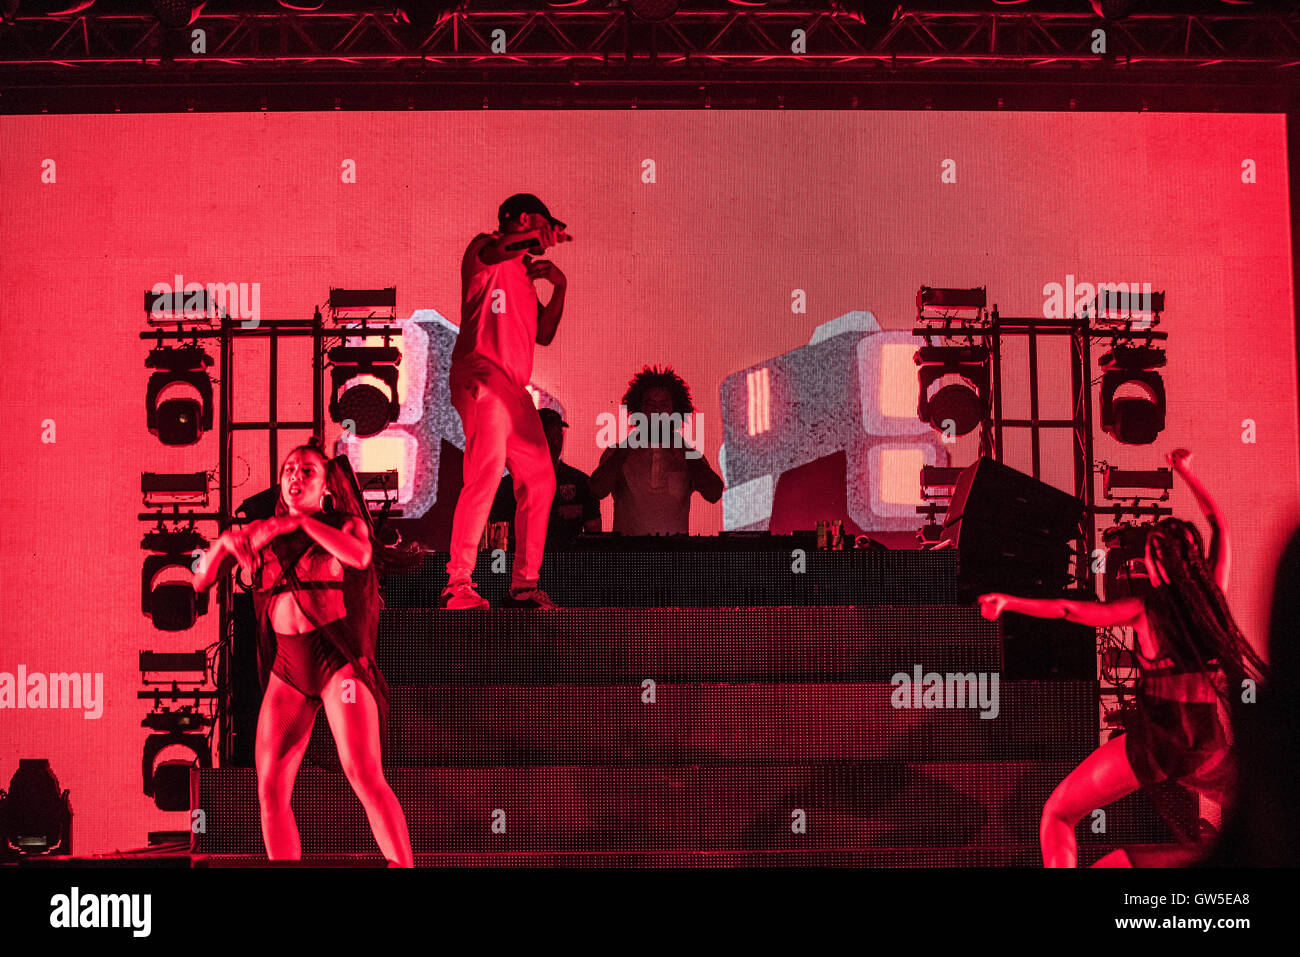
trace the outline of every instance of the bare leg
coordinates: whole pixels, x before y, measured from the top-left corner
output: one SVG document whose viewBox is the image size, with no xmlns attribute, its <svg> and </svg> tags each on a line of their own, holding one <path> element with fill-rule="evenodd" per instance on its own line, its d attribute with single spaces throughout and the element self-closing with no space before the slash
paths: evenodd
<svg viewBox="0 0 1300 957">
<path fill-rule="evenodd" d="M 259 712 L 255 744 L 255 757 L 263 839 L 270 860 L 297 860 L 301 858 L 300 838 L 290 803 L 297 772 L 307 748 L 318 705 L 295 690 L 273 673 L 270 677 Z"/>
<path fill-rule="evenodd" d="M 1040 827 L 1040 836 L 1044 865 L 1048 867 L 1073 867 L 1077 865 L 1077 847 L 1074 829 L 1078 821 L 1085 815 L 1138 789 L 1140 785 L 1126 757 L 1123 735 L 1112 739 L 1095 750 L 1058 785 L 1044 806 Z"/>
<path fill-rule="evenodd" d="M 382 770 L 378 706 L 369 688 L 355 673 L 351 664 L 333 674 L 322 693 L 327 719 L 337 745 L 342 768 L 365 810 L 374 836 L 385 858 L 403 867 L 413 867 L 413 859 L 406 819 L 400 805 L 385 778 Z"/>
<path fill-rule="evenodd" d="M 1117 849 L 1105 855 L 1093 864 L 1092 867 L 1097 868 L 1133 868 L 1133 863 L 1127 852 L 1124 848 L 1117 848 Z"/>
</svg>

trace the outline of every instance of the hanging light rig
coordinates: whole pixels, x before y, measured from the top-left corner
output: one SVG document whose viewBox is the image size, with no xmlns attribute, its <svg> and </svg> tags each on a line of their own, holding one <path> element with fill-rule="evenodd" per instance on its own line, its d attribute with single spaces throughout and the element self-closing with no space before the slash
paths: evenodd
<svg viewBox="0 0 1300 957">
<path fill-rule="evenodd" d="M 917 294 L 917 325 L 912 334 L 923 337 L 926 343 L 913 356 L 918 369 L 918 418 L 943 436 L 946 443 L 980 428 L 980 457 L 991 450 L 990 414 L 991 355 L 987 339 L 988 325 L 986 288 L 956 289 L 921 286 Z M 920 531 L 920 541 L 933 546 L 942 539 L 942 528 L 937 519 L 946 512 L 958 477 L 965 466 L 952 467 L 923 466 L 920 476 L 921 496 L 925 504 L 917 507 L 917 513 L 928 516 L 928 522 Z"/>
<path fill-rule="evenodd" d="M 367 437 L 375 435 L 397 420 L 400 410 L 398 383 L 401 351 L 390 344 L 391 333 L 383 333 L 383 346 L 341 345 L 329 350 L 331 391 L 329 405 L 330 418 L 354 437 Z M 381 333 L 367 333 L 366 325 L 369 320 L 396 321 L 396 287 L 374 290 L 358 290 L 331 288 L 329 303 L 331 316 L 335 322 L 349 322 L 353 325 L 345 338 L 362 340 Z M 353 312 L 365 312 L 359 319 L 345 315 Z"/>
</svg>

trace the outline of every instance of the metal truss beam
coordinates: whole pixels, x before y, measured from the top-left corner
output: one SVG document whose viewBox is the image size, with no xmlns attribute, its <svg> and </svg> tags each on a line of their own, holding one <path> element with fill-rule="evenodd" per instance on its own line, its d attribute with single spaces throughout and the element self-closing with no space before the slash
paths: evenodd
<svg viewBox="0 0 1300 957">
<path fill-rule="evenodd" d="M 619 66 L 634 62 L 652 62 L 664 70 L 704 64 L 720 68 L 739 64 L 794 71 L 812 64 L 926 70 L 971 66 L 1016 68 L 1085 67 L 1116 60 L 1130 66 L 1175 66 L 1205 70 L 1223 66 L 1295 71 L 1300 65 L 1300 12 L 1239 15 L 1145 15 L 1109 22 L 1084 13 L 902 13 L 881 31 L 851 14 L 828 10 L 684 10 L 665 22 L 648 23 L 618 9 L 529 11 L 451 11 L 429 28 L 415 28 L 392 12 L 201 13 L 188 29 L 165 29 L 151 14 L 94 16 L 93 12 L 71 17 L 23 17 L 0 27 L 0 63 L 7 67 L 63 65 L 70 70 L 102 64 L 147 66 L 152 63 L 262 67 L 309 64 L 334 69 L 361 64 L 417 64 L 424 68 L 506 70 L 529 66 Z M 205 52 L 193 53 L 194 31 L 202 31 Z M 796 49 L 797 31 L 802 31 L 804 48 Z"/>
<path fill-rule="evenodd" d="M 1151 14 L 1109 22 L 1087 13 L 1017 12 L 900 12 L 891 20 L 869 21 L 843 7 L 748 10 L 720 5 L 707 9 L 683 9 L 666 21 L 649 23 L 619 7 L 537 11 L 456 9 L 415 25 L 391 9 L 350 12 L 201 13 L 188 28 L 165 28 L 149 13 L 23 18 L 0 25 L 0 112 L 67 107 L 68 96 L 164 96 L 163 108 L 175 109 L 178 90 L 205 110 L 214 94 L 224 108 L 258 108 L 247 96 L 256 88 L 264 108 L 328 108 L 328 96 L 341 108 L 383 108 L 384 98 L 398 95 L 412 108 L 502 105 L 625 105 L 642 91 L 648 105 L 737 106 L 811 105 L 821 93 L 853 89 L 853 105 L 876 106 L 882 89 L 931 87 L 924 105 L 942 106 L 944 88 L 966 85 L 1049 89 L 1069 85 L 1071 107 L 1081 89 L 1138 91 L 1124 102 L 1138 109 L 1167 87 L 1223 90 L 1222 101 L 1194 108 L 1263 108 L 1260 102 L 1236 99 L 1239 92 L 1269 88 L 1272 108 L 1291 109 L 1300 90 L 1300 11 L 1239 14 Z"/>
</svg>

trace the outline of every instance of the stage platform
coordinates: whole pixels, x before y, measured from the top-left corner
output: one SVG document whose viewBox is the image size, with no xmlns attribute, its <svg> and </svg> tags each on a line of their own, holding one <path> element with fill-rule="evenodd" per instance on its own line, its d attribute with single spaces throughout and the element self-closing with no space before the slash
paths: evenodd
<svg viewBox="0 0 1300 957">
<path fill-rule="evenodd" d="M 829 580 L 858 590 L 853 604 L 785 604 L 571 607 L 554 610 L 447 611 L 410 602 L 436 600 L 441 570 L 435 566 L 386 584 L 377 657 L 393 692 L 384 768 L 407 817 L 418 866 L 439 867 L 1040 866 L 1040 810 L 1054 786 L 1097 745 L 1098 687 L 1096 680 L 1010 680 L 1001 623 L 984 620 L 973 603 L 958 601 L 952 553 L 809 553 L 825 559 L 800 587 L 805 601 Z M 364 866 L 381 863 L 360 804 L 342 774 L 327 723 L 319 715 L 293 797 L 305 860 Z M 191 846 L 195 866 L 218 867 L 263 859 L 254 770 L 249 766 L 194 771 L 193 800 L 209 824 Z M 1166 844 L 1172 835 L 1140 793 L 1108 807 L 1104 834 L 1079 825 L 1080 862 L 1089 864 L 1121 844 Z M 921 695 L 897 689 L 919 674 L 970 677 L 972 695 L 927 708 Z M 775 553 L 732 555 L 720 578 L 743 578 L 749 562 Z M 633 598 L 651 593 L 623 578 Z M 878 577 L 864 584 L 861 571 L 870 564 Z M 1048 646 L 1059 637 L 1046 627 L 1040 638 Z M 923 602 L 922 582 L 938 583 Z M 700 569 L 677 563 L 679 577 Z M 586 553 L 583 567 L 604 554 Z"/>
</svg>

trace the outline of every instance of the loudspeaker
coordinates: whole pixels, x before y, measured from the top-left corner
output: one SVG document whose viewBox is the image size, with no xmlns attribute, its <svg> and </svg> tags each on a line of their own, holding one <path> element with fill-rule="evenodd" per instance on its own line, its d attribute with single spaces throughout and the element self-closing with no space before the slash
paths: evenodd
<svg viewBox="0 0 1300 957">
<path fill-rule="evenodd" d="M 1044 619 L 1005 611 L 1001 617 L 1002 645 L 1002 676 L 1004 680 L 1058 680 L 1095 681 L 1097 668 L 1096 628 L 1059 619 Z"/>
<path fill-rule="evenodd" d="M 1084 508 L 1080 499 L 984 456 L 959 476 L 944 524 L 944 537 L 954 540 L 957 550 L 960 588 L 964 598 L 994 590 L 1041 597 L 1056 595 L 1069 584 L 1070 542 L 1077 535 Z"/>
</svg>

